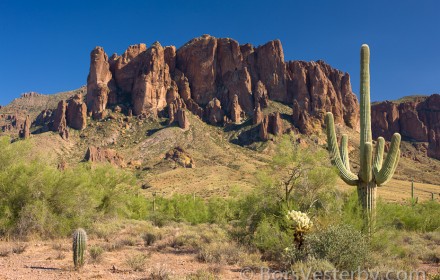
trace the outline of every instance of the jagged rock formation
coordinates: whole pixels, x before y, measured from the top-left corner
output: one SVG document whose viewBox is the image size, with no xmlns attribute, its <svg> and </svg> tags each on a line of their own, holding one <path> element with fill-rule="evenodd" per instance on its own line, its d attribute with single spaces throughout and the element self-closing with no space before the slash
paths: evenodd
<svg viewBox="0 0 440 280">
<path fill-rule="evenodd" d="M 253 120 L 253 124 L 260 124 L 262 121 L 264 116 L 263 115 L 262 110 L 261 112 L 261 107 L 259 103 L 257 103 L 255 109 L 254 108 Z"/>
<path fill-rule="evenodd" d="M 190 124 L 188 118 L 186 114 L 186 110 L 182 109 L 179 109 L 177 113 L 177 116 L 179 127 L 185 130 L 187 130 L 188 129 Z"/>
<path fill-rule="evenodd" d="M 270 133 L 274 134 L 275 135 L 279 135 L 283 134 L 284 130 L 283 129 L 283 123 L 279 112 L 274 112 L 276 113 L 271 113 L 269 116 L 269 123 Z"/>
<path fill-rule="evenodd" d="M 241 45 L 236 41 L 229 38 L 216 38 L 205 34 L 190 41 L 180 48 L 171 47 L 163 47 L 157 42 L 148 48 L 145 44 L 132 45 L 120 56 L 114 55 L 108 59 L 102 48 L 98 47 L 92 51 L 90 71 L 88 81 L 87 105 L 93 116 L 99 119 L 107 104 L 123 102 L 129 102 L 134 115 L 158 115 L 178 98 L 182 99 L 188 110 L 212 125 L 221 125 L 229 121 L 236 123 L 244 117 L 253 115 L 258 103 L 261 109 L 268 106 L 269 99 L 291 105 L 296 102 L 301 111 L 307 111 L 306 115 L 299 115 L 292 118 L 293 124 L 308 134 L 316 127 L 304 123 L 312 117 L 322 124 L 324 119 L 324 112 L 331 111 L 335 116 L 335 121 L 357 129 L 359 108 L 356 97 L 351 90 L 349 75 L 332 68 L 322 61 L 314 62 L 291 61 L 285 63 L 283 50 L 279 39 L 258 47 L 249 44 Z M 168 108 L 168 112 L 172 111 L 177 112 L 177 108 Z"/>
<path fill-rule="evenodd" d="M 225 117 L 224 112 L 222 109 L 221 102 L 216 98 L 214 98 L 214 99 L 210 101 L 206 107 L 206 112 L 207 118 L 209 123 L 215 125 L 223 122 Z"/>
<path fill-rule="evenodd" d="M 81 94 L 77 94 L 71 99 L 67 102 L 66 119 L 67 125 L 72 128 L 77 130 L 81 130 L 85 128 L 87 124 L 87 107 L 85 103 L 83 102 Z"/>
<path fill-rule="evenodd" d="M 30 132 L 31 122 L 29 116 L 30 115 L 27 115 L 23 125 L 23 128 L 20 132 L 20 137 L 24 139 L 28 139 L 30 136 Z"/>
<path fill-rule="evenodd" d="M 267 115 L 263 117 L 259 127 L 259 136 L 261 140 L 265 141 L 269 139 L 268 129 L 269 121 L 269 115 L 268 117 Z"/>
<path fill-rule="evenodd" d="M 87 92 L 88 92 L 86 101 L 88 110 L 94 118 L 101 119 L 105 116 L 106 108 L 109 101 L 109 95 L 112 96 L 112 103 L 116 103 L 115 96 L 115 87 L 110 68 L 107 55 L 101 47 L 97 47 L 91 52 L 90 59 L 90 69 L 87 81 Z"/>
<path fill-rule="evenodd" d="M 58 103 L 58 106 L 54 114 L 52 126 L 52 131 L 58 132 L 63 139 L 68 139 L 68 133 L 66 117 L 67 105 L 66 101 L 63 100 Z"/>
<path fill-rule="evenodd" d="M 118 154 L 115 150 L 107 148 L 98 147 L 90 146 L 87 150 L 86 154 L 84 159 L 87 161 L 94 162 L 107 162 L 114 165 L 118 166 L 123 167 L 126 165 L 124 160 L 122 156 Z"/>
<path fill-rule="evenodd" d="M 241 116 L 242 110 L 239 104 L 238 96 L 236 95 L 235 94 L 232 101 L 231 110 L 231 119 L 233 123 L 240 123 L 241 121 Z"/>
<path fill-rule="evenodd" d="M 276 112 L 272 113 L 268 114 L 270 115 L 265 115 L 260 123 L 259 132 L 260 139 L 265 141 L 269 139 L 269 133 L 275 135 L 279 135 L 283 134 L 284 130 L 283 123 L 279 112 Z"/>
<path fill-rule="evenodd" d="M 12 133 L 16 133 L 23 129 L 25 119 L 24 119 L 16 114 L 4 114 L 0 115 L 0 120 L 2 124 L 1 129 L 2 132 Z"/>
<path fill-rule="evenodd" d="M 325 112 L 332 112 L 334 116 L 336 123 L 344 124 L 352 128 L 357 129 L 359 125 L 359 106 L 356 96 L 352 93 L 349 74 L 332 68 L 322 60 L 315 62 L 291 61 L 287 63 L 287 72 L 289 83 L 287 96 L 292 96 L 293 100 L 298 103 L 297 108 L 298 106 L 305 116 L 294 117 L 294 123 L 299 127 L 304 127 L 303 131 L 308 132 L 306 120 L 308 116 L 316 119 L 323 123 Z"/>
<path fill-rule="evenodd" d="M 434 94 L 428 97 L 421 97 L 399 103 L 387 101 L 372 105 L 372 125 L 374 137 L 382 136 L 389 141 L 392 134 L 396 132 L 400 133 L 405 140 L 421 142 L 429 142 L 427 153 L 429 157 L 440 159 L 440 94 Z"/>
</svg>

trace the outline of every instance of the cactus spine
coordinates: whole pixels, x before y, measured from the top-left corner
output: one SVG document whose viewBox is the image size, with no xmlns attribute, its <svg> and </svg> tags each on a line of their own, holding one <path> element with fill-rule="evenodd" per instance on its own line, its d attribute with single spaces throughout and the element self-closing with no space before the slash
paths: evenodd
<svg viewBox="0 0 440 280">
<path fill-rule="evenodd" d="M 370 58 L 369 46 L 365 44 L 361 46 L 361 72 L 360 101 L 360 167 L 359 174 L 351 173 L 348 155 L 348 136 L 343 134 L 340 149 L 338 148 L 333 115 L 330 111 L 327 113 L 325 118 L 327 130 L 328 147 L 333 164 L 338 168 L 341 179 L 348 184 L 353 186 L 357 186 L 357 190 L 360 204 L 363 208 L 364 222 L 364 229 L 370 234 L 374 231 L 376 211 L 376 194 L 377 186 L 381 186 L 387 183 L 392 177 L 396 169 L 400 155 L 400 142 L 401 138 L 400 134 L 396 133 L 392 136 L 390 149 L 384 162 L 383 158 L 385 142 L 384 138 L 379 137 L 376 146 L 375 158 L 373 162 L 373 150 L 371 126 L 370 82 L 369 64 Z"/>
<path fill-rule="evenodd" d="M 87 236 L 85 231 L 81 228 L 80 228 L 76 230 L 75 231 L 73 235 L 73 247 L 72 245 L 73 251 L 73 259 L 75 268 L 83 267 L 84 263 L 84 253 L 86 249 L 87 243 Z"/>
</svg>

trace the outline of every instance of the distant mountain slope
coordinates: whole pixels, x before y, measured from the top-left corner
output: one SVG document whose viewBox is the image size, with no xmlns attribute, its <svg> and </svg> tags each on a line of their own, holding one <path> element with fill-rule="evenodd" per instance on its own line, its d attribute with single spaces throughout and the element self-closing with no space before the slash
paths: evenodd
<svg viewBox="0 0 440 280">
<path fill-rule="evenodd" d="M 12 102 L 7 105 L 0 108 L 0 114 L 15 114 L 22 115 L 29 114 L 31 118 L 35 118 L 42 111 L 46 109 L 55 109 L 57 105 L 60 100 L 65 100 L 69 98 L 78 93 L 85 94 L 86 92 L 86 88 L 87 87 L 83 86 L 78 89 L 73 90 L 54 94 L 42 94 L 34 92 L 24 93 L 19 97 L 14 99 Z"/>
</svg>

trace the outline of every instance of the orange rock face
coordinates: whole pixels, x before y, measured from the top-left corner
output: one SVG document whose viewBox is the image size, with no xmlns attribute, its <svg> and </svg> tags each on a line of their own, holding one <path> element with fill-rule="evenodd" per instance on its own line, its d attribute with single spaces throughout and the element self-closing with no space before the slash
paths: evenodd
<svg viewBox="0 0 440 280">
<path fill-rule="evenodd" d="M 184 109 L 179 109 L 177 112 L 177 116 L 179 127 L 185 130 L 189 129 L 190 124 L 188 118 L 186 114 L 187 114 L 186 110 Z"/>
<path fill-rule="evenodd" d="M 58 106 L 54 114 L 54 118 L 51 129 L 52 131 L 59 132 L 60 136 L 64 139 L 68 139 L 68 133 L 66 117 L 67 105 L 66 101 L 63 100 L 58 103 Z"/>
<path fill-rule="evenodd" d="M 403 102 L 399 104 L 387 101 L 378 103 L 372 106 L 372 128 L 373 136 L 376 137 L 382 136 L 389 141 L 393 133 L 397 132 L 401 134 L 403 139 L 421 142 L 429 142 L 427 152 L 428 156 L 435 158 L 440 159 L 440 94 L 434 94 L 425 98 L 416 98 L 415 100 Z"/>
<path fill-rule="evenodd" d="M 145 44 L 131 45 L 121 56 L 113 55 L 109 60 L 101 47 L 92 51 L 88 88 L 87 105 L 93 116 L 105 111 L 105 104 L 111 104 L 110 100 L 123 103 L 129 103 L 134 115 L 147 114 L 157 115 L 178 98 L 183 100 L 188 110 L 210 124 L 223 124 L 226 118 L 234 122 L 253 115 L 258 103 L 261 109 L 268 106 L 269 100 L 279 101 L 292 106 L 295 100 L 299 109 L 305 112 L 293 117 L 293 124 L 306 133 L 311 133 L 312 126 L 304 122 L 314 118 L 323 123 L 325 112 L 332 111 L 335 117 L 335 121 L 356 129 L 358 125 L 359 106 L 356 97 L 351 90 L 349 75 L 332 68 L 323 62 L 284 61 L 283 49 L 280 40 L 271 41 L 261 46 L 255 47 L 249 44 L 241 45 L 231 38 L 216 38 L 206 34 L 190 41 L 177 50 L 174 46 L 162 47 L 158 42 L 147 48 Z M 170 108 L 176 113 L 178 108 Z M 239 118 L 237 109 L 241 110 Z"/>
<path fill-rule="evenodd" d="M 336 123 L 344 124 L 356 130 L 359 125 L 359 105 L 356 96 L 352 93 L 349 75 L 338 70 L 332 68 L 323 61 L 312 62 L 292 61 L 287 63 L 287 73 L 289 78 L 288 95 L 298 102 L 300 110 L 307 112 L 309 116 L 317 119 L 323 124 L 325 112 L 332 112 Z M 303 123 L 298 123 L 297 126 L 307 126 Z"/>
<path fill-rule="evenodd" d="M 93 117 L 97 119 L 101 119 L 105 116 L 105 112 L 109 98 L 110 93 L 116 91 L 110 68 L 107 55 L 101 47 L 97 47 L 91 52 L 90 59 L 90 69 L 89 74 L 87 80 L 87 96 L 86 100 L 88 111 L 92 113 Z M 112 93 L 113 95 L 116 93 Z"/>
<path fill-rule="evenodd" d="M 28 139 L 30 136 L 30 132 L 31 122 L 29 116 L 30 115 L 27 115 L 24 123 L 23 128 L 20 132 L 20 137 L 24 139 Z"/>
<path fill-rule="evenodd" d="M 256 107 L 254 111 L 253 120 L 253 124 L 260 124 L 262 122 L 263 118 L 264 117 L 260 107 L 260 106 L 259 102 L 256 106 Z"/>
<path fill-rule="evenodd" d="M 168 64 L 165 62 L 164 49 L 159 43 L 155 43 L 143 53 L 139 55 L 140 62 L 139 71 L 139 75 L 135 78 L 131 98 L 133 109 L 133 115 L 148 114 L 158 115 L 156 114 L 167 106 L 166 98 L 167 92 L 171 84 L 171 79 Z"/>
<path fill-rule="evenodd" d="M 125 166 L 125 162 L 122 156 L 118 154 L 115 150 L 107 148 L 98 147 L 90 146 L 87 150 L 85 157 L 86 162 L 87 161 L 94 162 L 106 162 L 110 163 L 114 165 L 123 167 Z"/>
<path fill-rule="evenodd" d="M 240 123 L 241 121 L 241 115 L 242 111 L 240 105 L 239 106 L 238 96 L 236 95 L 235 94 L 232 100 L 231 113 L 231 119 L 233 123 Z"/>
<path fill-rule="evenodd" d="M 68 101 L 66 113 L 66 121 L 68 126 L 72 128 L 77 130 L 81 130 L 85 128 L 87 124 L 87 107 L 85 103 L 83 102 L 81 94 L 76 94 L 72 99 Z"/>
</svg>

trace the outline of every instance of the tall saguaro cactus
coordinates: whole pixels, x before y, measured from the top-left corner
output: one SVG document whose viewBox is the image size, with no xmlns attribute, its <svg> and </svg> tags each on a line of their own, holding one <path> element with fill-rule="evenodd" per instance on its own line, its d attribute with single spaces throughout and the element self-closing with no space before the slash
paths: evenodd
<svg viewBox="0 0 440 280">
<path fill-rule="evenodd" d="M 361 48 L 361 74 L 360 99 L 360 169 L 358 174 L 354 174 L 350 169 L 348 153 L 348 135 L 342 135 L 340 150 L 339 150 L 335 131 L 333 114 L 329 111 L 325 118 L 327 129 L 328 146 L 332 162 L 337 166 L 343 181 L 352 186 L 357 186 L 358 198 L 363 210 L 364 220 L 364 228 L 370 235 L 374 229 L 376 212 L 376 196 L 377 186 L 381 186 L 387 183 L 393 175 L 396 169 L 400 155 L 400 144 L 401 138 L 400 134 L 396 133 L 392 136 L 390 149 L 384 162 L 383 158 L 385 141 L 383 137 L 379 137 L 377 141 L 375 157 L 373 162 L 373 150 L 371 126 L 370 82 L 369 64 L 370 54 L 368 45 L 364 44 Z"/>
</svg>

